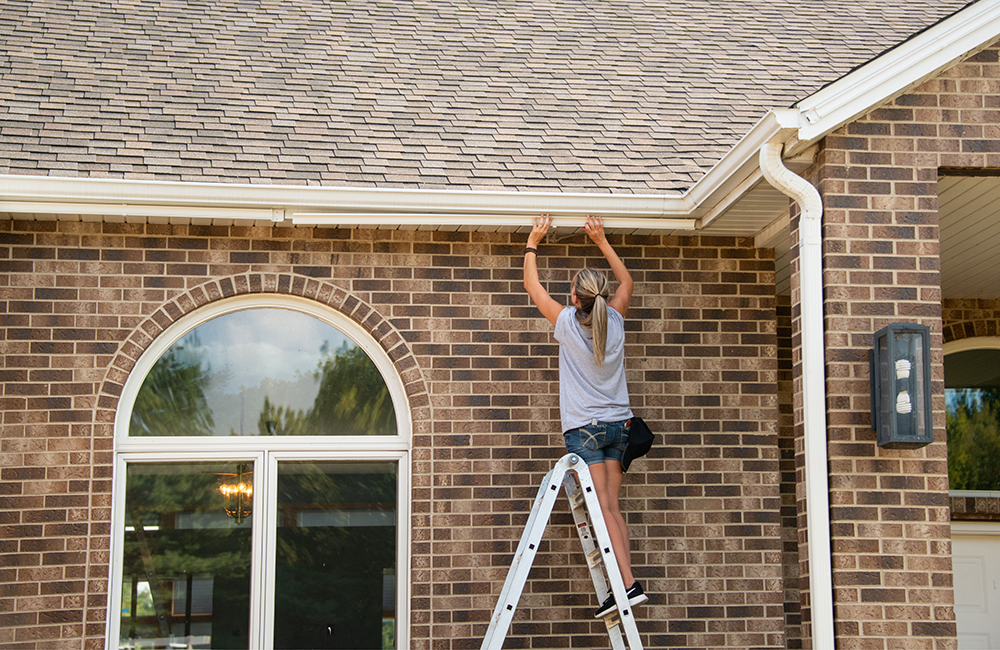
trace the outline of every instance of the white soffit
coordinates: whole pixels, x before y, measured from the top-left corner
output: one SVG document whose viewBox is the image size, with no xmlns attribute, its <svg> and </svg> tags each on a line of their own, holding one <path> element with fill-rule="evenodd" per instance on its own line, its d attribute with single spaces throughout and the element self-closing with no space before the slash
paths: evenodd
<svg viewBox="0 0 1000 650">
<path fill-rule="evenodd" d="M 996 254 L 1000 246 L 1000 176 L 942 176 L 939 180 L 940 250 L 942 298 L 949 299 L 995 298 L 1000 282 L 1000 257 Z"/>
</svg>

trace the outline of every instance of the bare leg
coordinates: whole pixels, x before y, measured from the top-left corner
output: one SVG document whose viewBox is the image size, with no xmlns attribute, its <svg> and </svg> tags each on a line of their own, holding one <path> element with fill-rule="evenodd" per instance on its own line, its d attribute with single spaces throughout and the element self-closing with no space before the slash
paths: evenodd
<svg viewBox="0 0 1000 650">
<path fill-rule="evenodd" d="M 589 468 L 594 484 L 620 572 L 626 589 L 631 587 L 635 581 L 631 569 L 629 539 L 627 526 L 619 508 L 619 492 L 623 479 L 623 473 L 620 461 L 614 460 L 607 460 L 600 464 L 589 465 Z"/>
</svg>

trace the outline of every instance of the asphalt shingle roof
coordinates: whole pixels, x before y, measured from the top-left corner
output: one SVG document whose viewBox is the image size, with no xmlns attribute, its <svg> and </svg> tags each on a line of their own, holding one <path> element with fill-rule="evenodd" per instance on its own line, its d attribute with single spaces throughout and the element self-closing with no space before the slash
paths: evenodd
<svg viewBox="0 0 1000 650">
<path fill-rule="evenodd" d="M 786 107 L 966 5 L 968 0 L 648 0 L 450 1 L 188 0 L 126 1 L 1 0 L 0 5 L 0 173 L 166 180 L 397 187 L 630 192 L 684 190 L 700 177 L 770 108 Z"/>
</svg>

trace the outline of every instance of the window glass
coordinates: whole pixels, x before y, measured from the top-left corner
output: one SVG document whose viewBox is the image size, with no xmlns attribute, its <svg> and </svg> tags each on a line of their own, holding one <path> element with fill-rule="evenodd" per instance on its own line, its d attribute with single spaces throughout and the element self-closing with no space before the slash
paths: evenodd
<svg viewBox="0 0 1000 650">
<path fill-rule="evenodd" d="M 396 463 L 280 462 L 278 468 L 276 532 L 274 646 L 277 650 L 321 648 L 390 649 L 395 647 L 396 539 Z"/>
<path fill-rule="evenodd" d="M 250 487 L 253 464 L 200 462 L 196 463 L 129 463 L 126 473 L 125 523 L 119 648 L 159 647 L 210 648 L 247 648 L 250 625 L 251 528 L 253 497 Z"/>
<path fill-rule="evenodd" d="M 241 436 L 396 435 L 396 419 L 389 390 L 377 367 L 361 347 L 337 328 L 310 315 L 280 308 L 259 308 L 228 313 L 205 322 L 174 343 L 157 361 L 145 378 L 134 403 L 129 426 L 129 436 Z"/>
<path fill-rule="evenodd" d="M 945 357 L 945 368 L 949 485 L 951 490 L 1000 490 L 1000 350 L 980 349 L 952 353 Z"/>
</svg>

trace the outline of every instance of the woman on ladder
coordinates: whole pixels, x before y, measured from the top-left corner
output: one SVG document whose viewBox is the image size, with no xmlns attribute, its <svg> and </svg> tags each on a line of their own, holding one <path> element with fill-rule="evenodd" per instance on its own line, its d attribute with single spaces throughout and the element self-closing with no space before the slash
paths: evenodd
<svg viewBox="0 0 1000 650">
<path fill-rule="evenodd" d="M 524 267 L 524 287 L 538 309 L 555 327 L 554 335 L 559 343 L 560 410 L 566 450 L 581 457 L 588 465 L 630 604 L 634 606 L 646 601 L 647 597 L 631 572 L 628 529 L 619 507 L 619 491 L 623 480 L 622 455 L 627 443 L 631 416 L 624 366 L 624 316 L 627 312 L 633 289 L 632 277 L 605 236 L 602 219 L 588 215 L 584 229 L 603 254 L 619 284 L 613 296 L 609 296 L 609 282 L 603 273 L 586 268 L 576 273 L 571 286 L 571 307 L 565 307 L 553 299 L 539 281 L 537 267 L 537 248 L 551 225 L 551 216 L 535 217 L 525 252 Z M 598 619 L 616 610 L 614 596 L 610 594 L 594 615 Z"/>
</svg>

